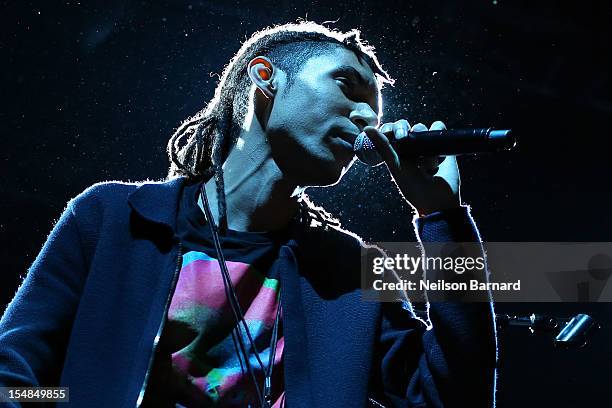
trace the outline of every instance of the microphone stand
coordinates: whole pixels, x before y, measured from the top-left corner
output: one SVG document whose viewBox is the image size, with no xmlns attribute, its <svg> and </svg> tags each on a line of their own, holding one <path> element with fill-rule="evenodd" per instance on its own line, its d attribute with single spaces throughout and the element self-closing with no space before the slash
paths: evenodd
<svg viewBox="0 0 612 408">
<path fill-rule="evenodd" d="M 550 336 L 554 347 L 565 349 L 577 349 L 586 345 L 589 340 L 589 336 L 602 327 L 592 317 L 586 314 L 577 314 L 570 318 L 554 317 L 546 315 L 536 314 L 532 314 L 528 316 L 524 316 L 504 314 L 496 314 L 497 328 L 514 327 L 526 327 L 531 334 Z"/>
<path fill-rule="evenodd" d="M 577 314 L 571 318 L 555 317 L 547 315 L 533 313 L 528 316 L 522 315 L 496 314 L 496 325 L 498 330 L 509 327 L 514 327 L 527 328 L 530 333 L 534 335 L 545 335 L 551 337 L 553 346 L 563 349 L 576 349 L 584 347 L 589 342 L 589 336 L 602 327 L 588 314 Z M 427 312 L 422 310 L 413 310 L 416 315 L 422 319 L 427 320 Z"/>
</svg>

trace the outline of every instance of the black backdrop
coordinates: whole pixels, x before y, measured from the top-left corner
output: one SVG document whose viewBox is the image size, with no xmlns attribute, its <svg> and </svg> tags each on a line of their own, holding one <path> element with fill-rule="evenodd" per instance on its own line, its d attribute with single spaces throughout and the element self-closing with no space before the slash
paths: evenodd
<svg viewBox="0 0 612 408">
<path fill-rule="evenodd" d="M 0 304 L 7 304 L 68 199 L 96 181 L 159 179 L 166 174 L 165 143 L 174 128 L 211 98 L 218 74 L 248 34 L 269 25 L 304 18 L 319 22 L 337 21 L 331 25 L 344 30 L 356 27 L 377 48 L 380 61 L 397 80 L 396 86 L 385 90 L 385 121 L 407 118 L 410 122 L 444 120 L 449 128 L 475 126 L 511 127 L 521 136 L 517 152 L 460 159 L 464 201 L 470 204 L 485 241 L 612 241 L 611 227 L 607 120 L 612 110 L 609 51 L 611 13 L 603 3 L 586 3 L 563 6 L 552 1 L 387 1 L 352 3 L 342 0 L 301 3 L 283 0 L 269 2 L 161 1 L 0 1 L 1 108 L 0 119 L 2 181 L 0 185 L 0 250 L 2 254 Z M 551 313 L 564 316 L 579 312 L 592 313 L 604 326 L 588 347 L 578 351 L 554 350 L 548 341 L 521 331 L 502 332 L 498 406 L 545 407 L 610 406 L 603 388 L 610 380 L 612 307 L 608 304 L 499 304 L 498 311 Z M 325 191 L 310 189 L 310 194 L 357 233 L 370 240 L 404 240 L 413 238 L 408 209 L 400 200 L 384 171 L 356 165 L 339 185 Z"/>
</svg>

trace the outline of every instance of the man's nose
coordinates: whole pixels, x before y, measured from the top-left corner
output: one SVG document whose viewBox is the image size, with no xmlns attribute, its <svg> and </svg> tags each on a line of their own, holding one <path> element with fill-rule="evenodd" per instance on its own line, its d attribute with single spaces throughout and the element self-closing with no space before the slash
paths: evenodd
<svg viewBox="0 0 612 408">
<path fill-rule="evenodd" d="M 378 124 L 378 116 L 370 106 L 366 103 L 359 103 L 355 108 L 350 114 L 349 119 L 358 127 L 360 132 L 367 126 L 372 126 L 376 127 Z"/>
</svg>

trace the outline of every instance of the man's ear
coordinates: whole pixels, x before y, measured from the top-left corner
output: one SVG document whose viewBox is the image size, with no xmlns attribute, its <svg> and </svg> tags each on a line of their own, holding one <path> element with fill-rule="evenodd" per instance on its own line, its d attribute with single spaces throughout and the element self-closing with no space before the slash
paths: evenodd
<svg viewBox="0 0 612 408">
<path fill-rule="evenodd" d="M 247 71 L 251 80 L 262 93 L 269 99 L 274 97 L 276 90 L 273 84 L 273 80 L 275 72 L 274 66 L 270 60 L 263 56 L 257 56 L 248 63 Z"/>
</svg>

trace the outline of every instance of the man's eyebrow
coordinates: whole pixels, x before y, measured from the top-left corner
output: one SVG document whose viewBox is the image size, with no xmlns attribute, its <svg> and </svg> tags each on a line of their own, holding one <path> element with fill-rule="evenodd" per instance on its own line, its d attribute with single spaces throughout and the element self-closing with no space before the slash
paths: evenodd
<svg viewBox="0 0 612 408">
<path fill-rule="evenodd" d="M 352 66 L 348 65 L 343 65 L 338 67 L 334 70 L 334 74 L 344 74 L 349 75 L 353 77 L 358 81 L 360 85 L 367 86 L 371 86 L 372 84 L 370 81 L 363 77 L 359 71 Z"/>
</svg>

